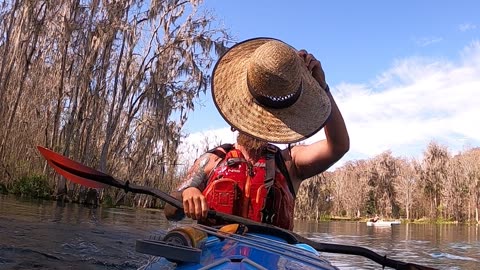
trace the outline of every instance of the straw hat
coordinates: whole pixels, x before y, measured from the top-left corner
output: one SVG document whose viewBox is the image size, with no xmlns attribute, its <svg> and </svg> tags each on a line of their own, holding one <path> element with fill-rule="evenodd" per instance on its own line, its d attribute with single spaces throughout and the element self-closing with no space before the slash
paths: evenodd
<svg viewBox="0 0 480 270">
<path fill-rule="evenodd" d="M 223 118 L 234 128 L 256 138 L 275 143 L 291 143 L 300 141 L 313 135 L 321 129 L 329 117 L 331 110 L 331 104 L 329 98 L 307 68 L 295 49 L 280 40 L 269 38 L 255 38 L 238 43 L 228 50 L 218 61 L 213 71 L 212 88 L 212 95 L 216 106 Z"/>
</svg>

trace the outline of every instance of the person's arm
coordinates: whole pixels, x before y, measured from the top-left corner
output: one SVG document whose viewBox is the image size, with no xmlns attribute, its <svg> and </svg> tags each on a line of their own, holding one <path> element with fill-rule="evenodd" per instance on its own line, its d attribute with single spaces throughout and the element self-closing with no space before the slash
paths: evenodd
<svg viewBox="0 0 480 270">
<path fill-rule="evenodd" d="M 294 175 L 295 179 L 302 180 L 318 174 L 326 170 L 342 157 L 349 150 L 350 144 L 349 137 L 346 126 L 340 111 L 331 93 L 327 92 L 332 105 L 330 117 L 324 127 L 326 139 L 307 145 L 297 145 L 291 148 L 291 155 Z M 319 61 L 315 59 L 312 55 L 303 50 L 298 53 L 304 60 L 308 68 L 312 71 L 312 75 L 317 81 L 323 89 L 327 88 L 324 72 Z"/>
<path fill-rule="evenodd" d="M 211 171 L 218 161 L 218 156 L 208 153 L 206 153 L 197 159 L 189 170 L 185 178 L 171 195 L 183 202 L 184 213 L 170 204 L 165 204 L 164 213 L 168 220 L 179 220 L 183 218 L 184 214 L 188 217 L 194 219 L 201 219 L 207 217 L 208 207 L 205 197 L 203 196 L 202 191 L 206 186 L 208 180 L 207 177 L 210 171 Z"/>
</svg>

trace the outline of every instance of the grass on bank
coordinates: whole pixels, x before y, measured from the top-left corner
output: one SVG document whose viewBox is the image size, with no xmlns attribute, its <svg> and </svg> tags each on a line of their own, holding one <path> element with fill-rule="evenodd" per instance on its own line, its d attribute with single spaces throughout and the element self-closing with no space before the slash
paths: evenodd
<svg viewBox="0 0 480 270">
<path fill-rule="evenodd" d="M 5 185 L 5 193 L 12 193 L 23 197 L 27 197 L 45 199 L 51 199 L 53 191 L 44 175 L 34 175 L 30 176 L 25 176 L 14 182 L 9 190 Z"/>
</svg>

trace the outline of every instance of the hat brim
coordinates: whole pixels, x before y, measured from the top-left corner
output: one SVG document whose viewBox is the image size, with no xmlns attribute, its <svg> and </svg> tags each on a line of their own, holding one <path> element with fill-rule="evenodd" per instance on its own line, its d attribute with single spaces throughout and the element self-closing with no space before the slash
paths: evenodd
<svg viewBox="0 0 480 270">
<path fill-rule="evenodd" d="M 250 93 L 247 84 L 247 65 L 251 56 L 256 49 L 263 44 L 276 39 L 268 38 L 255 38 L 238 43 L 229 49 L 218 61 L 213 70 L 212 87 L 212 96 L 215 104 L 221 115 L 232 127 L 253 137 L 274 143 L 293 143 L 306 139 L 320 130 L 329 118 L 331 111 L 330 99 L 306 67 L 302 68 L 303 91 L 297 101 L 292 105 L 286 108 L 278 109 L 264 107 L 258 104 Z"/>
</svg>

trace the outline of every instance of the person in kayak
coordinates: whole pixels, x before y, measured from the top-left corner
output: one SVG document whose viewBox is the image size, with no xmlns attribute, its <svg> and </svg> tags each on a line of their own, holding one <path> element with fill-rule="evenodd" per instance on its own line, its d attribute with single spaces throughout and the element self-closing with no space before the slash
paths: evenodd
<svg viewBox="0 0 480 270">
<path fill-rule="evenodd" d="M 223 145 L 207 152 L 197 158 L 184 180 L 171 195 L 183 201 L 183 212 L 167 204 L 164 212 L 168 220 L 178 220 L 186 216 L 195 220 L 205 221 L 209 209 L 245 217 L 256 221 L 268 223 L 287 229 L 293 229 L 293 215 L 295 195 L 302 181 L 326 170 L 341 158 L 349 149 L 350 142 L 346 126 L 325 79 L 325 75 L 320 62 L 310 53 L 305 50 L 298 51 L 282 41 L 270 38 L 255 38 L 238 43 L 231 48 L 219 59 L 213 71 L 212 86 L 212 96 L 216 106 L 222 116 L 238 134 L 236 143 Z M 326 138 L 310 144 L 290 144 L 299 142 L 317 133 L 323 127 Z M 285 149 L 281 150 L 272 144 L 289 144 Z"/>
</svg>

